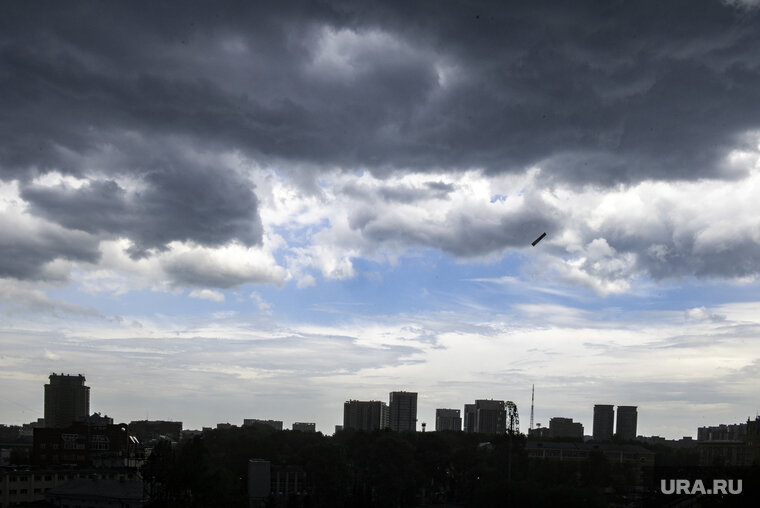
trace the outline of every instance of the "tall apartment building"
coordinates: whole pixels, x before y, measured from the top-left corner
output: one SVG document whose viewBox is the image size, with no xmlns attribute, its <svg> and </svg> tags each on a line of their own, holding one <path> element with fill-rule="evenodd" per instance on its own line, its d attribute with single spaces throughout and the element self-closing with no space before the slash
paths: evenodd
<svg viewBox="0 0 760 508">
<path fill-rule="evenodd" d="M 49 384 L 44 385 L 44 410 L 45 428 L 65 428 L 76 422 L 85 422 L 89 416 L 90 387 L 85 386 L 85 377 L 81 375 L 50 374 L 49 379 Z"/>
<path fill-rule="evenodd" d="M 436 414 L 435 431 L 462 431 L 462 419 L 460 410 L 456 409 L 436 409 Z"/>
<path fill-rule="evenodd" d="M 596 441 L 608 441 L 612 440 L 614 419 L 614 405 L 606 405 L 598 404 L 594 406 L 593 427 L 593 439 Z"/>
<path fill-rule="evenodd" d="M 465 431 L 492 434 L 504 434 L 506 431 L 506 408 L 504 400 L 476 400 L 474 404 L 465 404 Z"/>
<path fill-rule="evenodd" d="M 417 413 L 417 400 L 418 394 L 415 392 L 398 391 L 389 393 L 389 404 L 388 408 L 389 414 L 389 423 L 391 430 L 398 431 L 416 431 Z"/>
<path fill-rule="evenodd" d="M 344 403 L 344 421 L 343 428 L 369 431 L 387 428 L 389 427 L 389 415 L 387 403 L 380 401 L 367 401 L 349 400 Z"/>
<path fill-rule="evenodd" d="M 464 431 L 469 433 L 476 432 L 476 428 L 475 424 L 476 420 L 476 404 L 464 404 Z"/>
<path fill-rule="evenodd" d="M 616 436 L 618 439 L 629 440 L 633 440 L 636 438 L 637 428 L 637 406 L 617 406 Z"/>
<path fill-rule="evenodd" d="M 578 438 L 582 439 L 584 430 L 582 424 L 579 422 L 573 422 L 572 418 L 554 417 L 549 420 L 549 435 L 554 438 Z"/>
</svg>

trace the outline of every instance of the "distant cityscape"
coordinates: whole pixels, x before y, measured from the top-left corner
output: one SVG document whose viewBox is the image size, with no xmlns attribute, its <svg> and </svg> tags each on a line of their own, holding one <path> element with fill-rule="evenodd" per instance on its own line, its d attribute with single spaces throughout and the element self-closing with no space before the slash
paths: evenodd
<svg viewBox="0 0 760 508">
<path fill-rule="evenodd" d="M 105 490 L 110 489 L 109 479 L 139 484 L 139 469 L 160 442 L 176 443 L 212 431 L 252 428 L 263 428 L 284 431 L 282 420 L 245 418 L 239 426 L 228 422 L 198 430 L 184 429 L 181 421 L 137 420 L 116 424 L 109 416 L 90 411 L 90 389 L 83 374 L 52 374 L 44 387 L 44 417 L 21 426 L 0 425 L 0 464 L 3 468 L 0 483 L 0 508 L 49 499 L 75 501 L 83 489 L 66 490 L 63 486 L 80 477 L 72 473 L 58 474 L 62 466 L 78 468 L 102 480 Z M 585 434 L 583 424 L 561 416 L 551 417 L 548 426 L 533 425 L 533 407 L 527 433 L 521 433 L 518 407 L 511 401 L 479 399 L 464 405 L 463 411 L 455 408 L 438 408 L 435 413 L 434 432 L 492 435 L 525 436 L 527 456 L 531 458 L 566 460 L 583 457 L 600 450 L 645 463 L 651 462 L 654 454 L 639 445 L 659 445 L 697 451 L 701 464 L 749 465 L 760 460 L 760 417 L 744 422 L 697 428 L 697 440 L 689 436 L 677 440 L 637 435 L 638 407 L 629 405 L 596 404 L 593 408 L 592 435 Z M 387 402 L 376 400 L 346 400 L 343 409 L 343 424 L 334 426 L 334 434 L 351 431 L 373 432 L 387 429 L 397 433 L 418 432 L 417 406 L 418 392 L 391 391 Z M 315 422 L 293 422 L 288 432 L 317 433 Z M 121 492 L 126 507 L 131 496 L 145 501 L 143 492 L 135 486 L 133 490 Z M 271 474 L 259 461 L 251 464 L 250 474 L 266 470 Z M 421 432 L 427 432 L 427 423 L 421 422 Z M 18 474 L 19 467 L 30 474 Z"/>
</svg>

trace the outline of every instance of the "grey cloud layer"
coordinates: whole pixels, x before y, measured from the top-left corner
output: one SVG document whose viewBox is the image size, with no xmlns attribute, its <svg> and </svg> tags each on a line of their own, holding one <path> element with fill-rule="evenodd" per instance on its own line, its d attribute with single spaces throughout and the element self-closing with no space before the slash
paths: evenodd
<svg viewBox="0 0 760 508">
<path fill-rule="evenodd" d="M 204 145 L 241 149 L 253 155 L 295 162 L 371 168 L 453 168 L 484 167 L 492 171 L 518 170 L 535 163 L 545 163 L 555 179 L 594 183 L 636 182 L 642 178 L 692 178 L 720 173 L 718 159 L 740 134 L 760 126 L 757 115 L 747 107 L 760 101 L 756 49 L 759 35 L 757 14 L 712 1 L 589 5 L 473 3 L 292 3 L 285 7 L 152 5 L 144 8 L 82 4 L 76 8 L 57 4 L 26 10 L 20 3 L 7 8 L 2 45 L 3 148 L 0 157 L 7 171 L 60 166 L 60 148 L 81 152 L 97 146 L 100 129 L 135 129 L 148 133 L 185 135 Z"/>
<path fill-rule="evenodd" d="M 129 193 L 114 180 L 91 180 L 89 185 L 75 190 L 62 184 L 54 187 L 26 186 L 21 195 L 30 205 L 33 213 L 72 229 L 96 234 L 128 236 L 134 242 L 133 253 L 138 255 L 151 248 L 162 248 L 173 240 L 190 240 L 206 245 L 220 245 L 234 238 L 249 246 L 261 241 L 262 229 L 257 210 L 257 200 L 247 181 L 222 169 L 194 167 L 192 163 L 186 161 L 182 168 L 170 167 L 147 173 L 143 179 L 145 190 Z"/>
<path fill-rule="evenodd" d="M 56 243 L 45 232 L 27 249 L 0 236 L 0 247 L 24 261 L 1 262 L 0 274 L 20 278 L 41 277 L 43 263 L 59 258 L 93 261 L 97 256 L 93 238 L 130 237 L 135 257 L 179 239 L 214 247 L 235 240 L 249 246 L 262 242 L 262 229 L 254 187 L 229 167 L 192 161 L 200 153 L 212 160 L 233 151 L 313 181 L 322 168 L 367 169 L 380 176 L 395 171 L 485 169 L 488 173 L 517 172 L 539 163 L 545 182 L 607 186 L 650 179 L 691 180 L 707 177 L 738 178 L 722 162 L 728 150 L 747 142 L 746 132 L 760 129 L 756 105 L 760 103 L 759 13 L 711 0 L 695 2 L 575 3 L 570 8 L 555 2 L 521 4 L 492 2 L 298 2 L 240 5 L 154 3 L 138 8 L 128 3 L 27 6 L 17 2 L 5 7 L 0 24 L 0 179 L 18 181 L 31 213 L 77 232 Z M 463 257 L 487 255 L 524 243 L 524 238 L 557 226 L 551 213 L 529 212 L 488 224 L 457 215 L 449 228 L 407 226 L 359 209 L 350 224 L 369 241 L 434 246 Z M 734 275 L 757 272 L 754 242 L 728 253 L 732 262 L 706 266 L 704 256 L 670 262 L 639 256 L 638 263 L 657 277 L 681 265 L 684 273 Z M 431 181 L 426 189 L 384 188 L 379 194 L 388 202 L 410 203 L 422 198 L 444 198 L 452 188 Z M 32 185 L 33 177 L 53 170 L 87 179 L 90 184 L 78 189 Z M 127 190 L 120 182 L 125 176 L 141 183 L 141 191 Z M 608 241 L 617 251 L 627 251 L 624 238 Z M 173 273 L 190 280 L 184 266 Z M 235 285 L 226 278 L 218 285 Z"/>
</svg>

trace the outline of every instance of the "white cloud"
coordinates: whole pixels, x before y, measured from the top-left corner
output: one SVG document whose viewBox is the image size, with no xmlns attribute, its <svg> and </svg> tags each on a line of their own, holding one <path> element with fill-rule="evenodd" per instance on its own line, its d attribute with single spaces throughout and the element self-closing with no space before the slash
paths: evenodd
<svg viewBox="0 0 760 508">
<path fill-rule="evenodd" d="M 196 290 L 192 290 L 189 294 L 190 297 L 209 300 L 217 302 L 224 302 L 225 298 L 224 294 L 218 291 L 208 289 Z"/>
</svg>

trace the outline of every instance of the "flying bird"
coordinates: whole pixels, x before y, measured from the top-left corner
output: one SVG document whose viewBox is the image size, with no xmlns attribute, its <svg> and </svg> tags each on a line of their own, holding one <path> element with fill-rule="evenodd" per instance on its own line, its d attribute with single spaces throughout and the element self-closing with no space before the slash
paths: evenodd
<svg viewBox="0 0 760 508">
<path fill-rule="evenodd" d="M 546 232 L 545 232 L 541 234 L 536 240 L 532 242 L 532 246 L 534 246 L 538 243 L 546 236 Z"/>
</svg>

